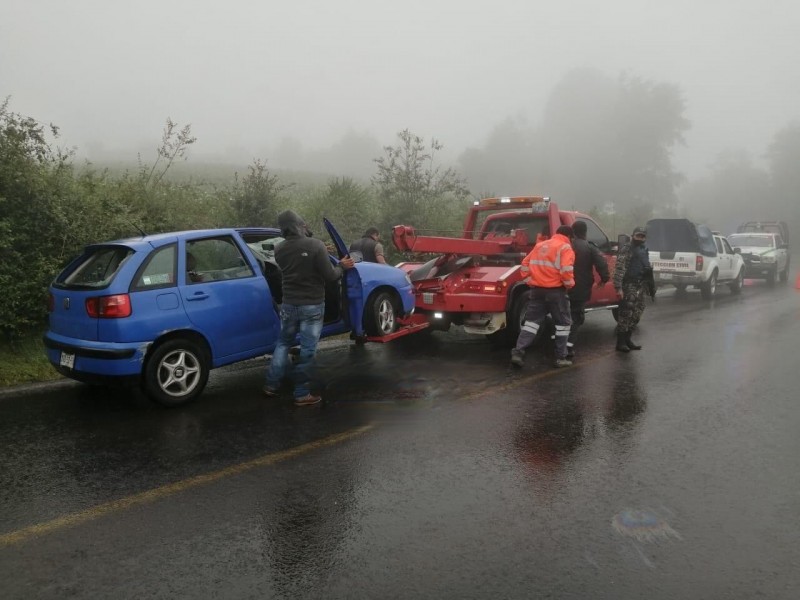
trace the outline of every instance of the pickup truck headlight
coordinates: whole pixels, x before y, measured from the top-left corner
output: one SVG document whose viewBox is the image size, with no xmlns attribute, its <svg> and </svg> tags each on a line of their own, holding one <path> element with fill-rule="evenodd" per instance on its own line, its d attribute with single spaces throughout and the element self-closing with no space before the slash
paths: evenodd
<svg viewBox="0 0 800 600">
<path fill-rule="evenodd" d="M 765 263 L 775 263 L 776 261 L 776 257 L 774 256 L 763 256 L 762 258 L 762 262 Z"/>
</svg>

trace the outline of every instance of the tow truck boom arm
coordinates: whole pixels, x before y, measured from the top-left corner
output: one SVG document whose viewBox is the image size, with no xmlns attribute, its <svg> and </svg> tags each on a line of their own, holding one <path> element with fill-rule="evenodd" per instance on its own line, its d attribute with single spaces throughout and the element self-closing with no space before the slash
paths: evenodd
<svg viewBox="0 0 800 600">
<path fill-rule="evenodd" d="M 412 226 L 398 225 L 393 228 L 392 239 L 394 244 L 397 249 L 404 252 L 425 253 L 477 255 L 494 255 L 509 252 L 528 244 L 527 236 L 523 230 L 519 230 L 511 237 L 477 240 L 473 239 L 431 236 L 418 236 Z"/>
</svg>

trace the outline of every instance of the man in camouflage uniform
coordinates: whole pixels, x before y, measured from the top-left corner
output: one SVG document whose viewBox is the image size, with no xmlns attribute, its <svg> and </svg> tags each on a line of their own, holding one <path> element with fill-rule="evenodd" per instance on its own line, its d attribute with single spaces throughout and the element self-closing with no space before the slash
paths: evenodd
<svg viewBox="0 0 800 600">
<path fill-rule="evenodd" d="M 617 336 L 616 350 L 622 352 L 641 349 L 640 345 L 634 343 L 631 339 L 632 331 L 638 323 L 645 308 L 645 296 L 648 292 L 647 277 L 653 271 L 649 261 L 649 250 L 645 244 L 646 238 L 646 230 L 641 227 L 635 227 L 631 242 L 619 249 L 613 280 L 613 284 L 618 296 L 621 300 L 618 313 Z"/>
</svg>

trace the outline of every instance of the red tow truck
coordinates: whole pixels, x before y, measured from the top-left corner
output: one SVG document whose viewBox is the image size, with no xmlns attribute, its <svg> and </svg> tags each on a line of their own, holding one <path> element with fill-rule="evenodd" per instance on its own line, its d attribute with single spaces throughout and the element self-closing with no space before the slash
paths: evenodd
<svg viewBox="0 0 800 600">
<path fill-rule="evenodd" d="M 564 211 L 546 197 L 523 196 L 486 198 L 473 203 L 466 217 L 462 235 L 458 238 L 418 235 L 412 226 L 398 225 L 393 228 L 392 241 L 396 248 L 404 253 L 437 255 L 426 262 L 402 262 L 396 266 L 407 272 L 414 285 L 416 319 L 424 315 L 433 330 L 447 330 L 452 325 L 461 325 L 467 333 L 485 335 L 494 341 L 508 343 L 516 339 L 523 321 L 528 287 L 520 271 L 521 261 L 538 241 L 548 238 L 559 226 L 584 221 L 587 225 L 587 240 L 597 245 L 608 261 L 609 269 L 613 274 L 617 247 L 590 216 L 574 211 Z M 617 309 L 618 300 L 612 285 L 608 284 L 602 288 L 594 287 L 586 310 Z"/>
</svg>

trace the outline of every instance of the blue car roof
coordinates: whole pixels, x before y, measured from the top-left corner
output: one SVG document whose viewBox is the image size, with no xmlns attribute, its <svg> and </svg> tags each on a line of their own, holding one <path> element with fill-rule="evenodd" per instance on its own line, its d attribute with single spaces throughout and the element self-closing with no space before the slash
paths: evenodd
<svg viewBox="0 0 800 600">
<path fill-rule="evenodd" d="M 276 228 L 260 227 L 238 227 L 236 228 L 219 228 L 200 230 L 187 230 L 161 233 L 135 237 L 124 238 L 98 243 L 90 244 L 86 247 L 110 245 L 124 245 L 136 249 L 141 249 L 146 247 L 159 246 L 173 242 L 180 238 L 190 236 L 194 237 L 206 235 L 211 236 L 216 235 L 229 234 L 235 231 L 243 235 L 250 234 L 262 234 L 275 236 L 280 235 L 280 230 Z"/>
</svg>

